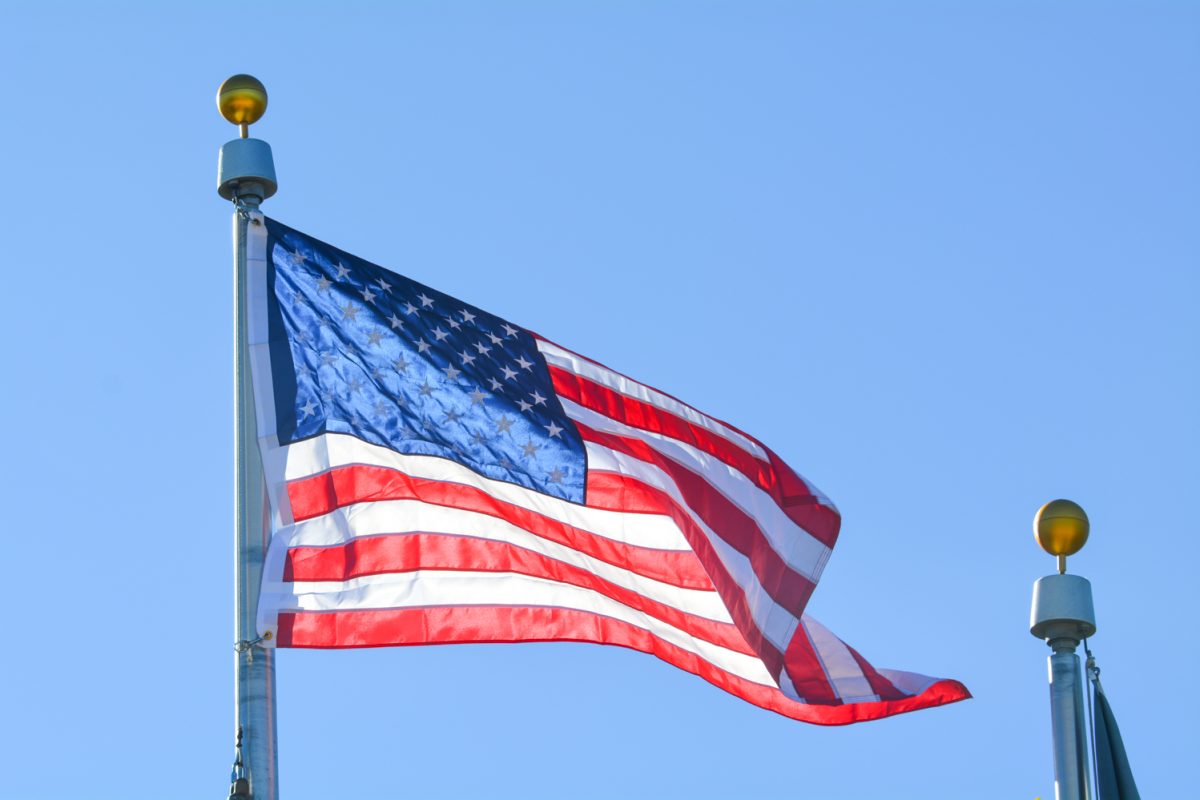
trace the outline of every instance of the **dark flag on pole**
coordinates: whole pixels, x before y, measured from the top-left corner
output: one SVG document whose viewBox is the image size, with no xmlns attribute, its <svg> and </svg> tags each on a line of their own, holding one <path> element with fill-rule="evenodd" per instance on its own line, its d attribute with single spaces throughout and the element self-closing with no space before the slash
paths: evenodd
<svg viewBox="0 0 1200 800">
<path fill-rule="evenodd" d="M 1096 711 L 1094 726 L 1094 741 L 1096 752 L 1097 787 L 1099 800 L 1141 800 L 1137 789 L 1119 729 L 1112 710 L 1098 679 L 1094 675 L 1093 680 Z"/>
</svg>

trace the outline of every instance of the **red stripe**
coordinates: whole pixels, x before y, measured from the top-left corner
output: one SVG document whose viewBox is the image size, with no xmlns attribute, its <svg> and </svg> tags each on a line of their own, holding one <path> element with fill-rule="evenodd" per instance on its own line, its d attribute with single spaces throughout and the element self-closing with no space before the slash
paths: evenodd
<svg viewBox="0 0 1200 800">
<path fill-rule="evenodd" d="M 755 655 L 735 626 L 682 611 L 606 580 L 587 570 L 508 543 L 472 537 L 425 533 L 411 533 L 360 538 L 338 546 L 292 548 L 287 553 L 284 581 L 345 581 L 370 575 L 427 570 L 465 571 L 514 573 L 552 580 L 592 590 L 704 640 L 746 655 Z"/>
<path fill-rule="evenodd" d="M 905 693 L 896 688 L 894 684 L 883 676 L 852 647 L 846 644 L 847 649 L 857 663 L 871 687 L 873 693 L 877 695 L 883 700 L 892 700 L 906 697 Z"/>
<path fill-rule="evenodd" d="M 802 621 L 787 648 L 785 656 L 787 671 L 797 694 L 808 702 L 820 704 L 832 704 L 840 702 L 808 635 L 806 627 Z"/>
<path fill-rule="evenodd" d="M 353 465 L 293 481 L 287 487 L 294 518 L 299 521 L 316 517 L 339 508 L 366 501 L 417 500 L 434 505 L 482 513 L 498 518 L 553 542 L 559 543 L 606 562 L 676 586 L 697 589 L 712 589 L 712 583 L 692 552 L 646 548 L 612 540 L 498 499 L 480 489 L 460 484 L 413 477 L 397 470 L 375 466 Z"/>
<path fill-rule="evenodd" d="M 658 452 L 641 440 L 598 431 L 576 421 L 576 426 L 584 440 L 603 446 L 657 466 L 673 480 L 687 506 L 719 536 L 732 547 L 750 560 L 753 571 L 768 594 L 780 605 L 799 618 L 815 586 L 813 582 L 787 565 L 766 539 L 754 518 L 747 514 L 699 475 Z M 689 542 L 697 551 L 701 541 L 707 538 L 693 525 L 683 530 Z"/>
<path fill-rule="evenodd" d="M 918 696 L 895 701 L 831 705 L 800 704 L 789 699 L 777 689 L 750 682 L 718 668 L 698 656 L 669 643 L 634 625 L 586 612 L 559 608 L 458 606 L 318 613 L 284 613 L 279 616 L 277 644 L 282 647 L 335 648 L 462 643 L 552 641 L 576 641 L 621 646 L 648 653 L 674 666 L 700 676 L 721 689 L 761 707 L 794 719 L 820 724 L 839 725 L 882 717 L 962 700 L 970 696 L 960 682 L 940 681 Z"/>
<path fill-rule="evenodd" d="M 623 394 L 558 366 L 548 365 L 555 390 L 559 395 L 588 409 L 635 428 L 667 436 L 703 451 L 736 469 L 772 498 L 785 514 L 819 541 L 828 546 L 834 545 L 840 525 L 840 517 L 835 510 L 823 505 L 801 478 L 769 450 L 770 463 L 765 462 L 722 436 L 651 404 Z"/>
<path fill-rule="evenodd" d="M 768 455 L 772 470 L 777 479 L 773 494 L 789 517 L 823 543 L 832 548 L 836 543 L 840 529 L 841 517 L 836 508 L 826 505 L 813 495 L 808 483 L 785 462 L 769 448 L 758 443 Z"/>
<path fill-rule="evenodd" d="M 699 527 L 689 513 L 664 491 L 647 485 L 630 476 L 591 470 L 588 475 L 587 492 L 590 505 L 602 508 L 618 508 L 626 512 L 662 514 L 672 518 L 687 538 L 742 634 L 764 663 L 772 677 L 778 678 L 784 663 L 783 653 L 762 635 L 750 611 L 744 588 L 735 581 L 716 554 L 708 537 Z"/>
</svg>

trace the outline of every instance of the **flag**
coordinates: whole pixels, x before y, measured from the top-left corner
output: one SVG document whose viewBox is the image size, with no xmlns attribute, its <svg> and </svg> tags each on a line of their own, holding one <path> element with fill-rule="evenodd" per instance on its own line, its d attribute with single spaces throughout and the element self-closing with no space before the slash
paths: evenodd
<svg viewBox="0 0 1200 800">
<path fill-rule="evenodd" d="M 255 214 L 248 243 L 249 331 L 258 434 L 270 504 L 270 532 L 257 623 L 265 644 L 282 647 L 337 648 L 472 642 L 573 641 L 618 645 L 649 653 L 754 704 L 809 723 L 845 724 L 968 698 L 961 683 L 875 667 L 804 611 L 837 538 L 841 518 L 833 504 L 757 439 L 660 392 L 494 315 Z"/>
<path fill-rule="evenodd" d="M 1097 787 L 1099 800 L 1141 800 L 1115 717 L 1098 678 L 1093 678 L 1096 711 L 1093 736 L 1096 758 Z"/>
</svg>

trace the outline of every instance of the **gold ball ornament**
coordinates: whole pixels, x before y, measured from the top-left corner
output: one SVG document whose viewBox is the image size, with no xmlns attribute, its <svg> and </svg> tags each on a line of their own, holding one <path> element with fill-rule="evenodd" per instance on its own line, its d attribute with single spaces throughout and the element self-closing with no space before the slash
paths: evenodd
<svg viewBox="0 0 1200 800">
<path fill-rule="evenodd" d="M 220 85 L 217 95 L 217 104 L 221 114 L 230 123 L 244 127 L 257 122 L 264 115 L 268 101 L 266 89 L 260 81 L 252 76 L 244 74 L 238 74 L 229 78 Z"/>
<path fill-rule="evenodd" d="M 1043 505 L 1036 514 L 1033 527 L 1035 536 L 1040 546 L 1049 554 L 1061 557 L 1072 555 L 1080 551 L 1088 539 L 1090 527 L 1088 518 L 1082 507 L 1070 500 L 1058 499 Z"/>
</svg>

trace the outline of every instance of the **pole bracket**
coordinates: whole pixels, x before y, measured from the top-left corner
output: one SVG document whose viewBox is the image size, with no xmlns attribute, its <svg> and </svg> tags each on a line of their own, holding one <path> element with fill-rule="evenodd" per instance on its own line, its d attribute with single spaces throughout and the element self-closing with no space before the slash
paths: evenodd
<svg viewBox="0 0 1200 800">
<path fill-rule="evenodd" d="M 260 636 L 252 640 L 239 640 L 234 643 L 233 648 L 238 654 L 246 654 L 248 662 L 253 664 L 253 650 L 255 646 L 265 649 L 262 644 L 264 637 Z"/>
<path fill-rule="evenodd" d="M 260 219 L 253 214 L 258 208 L 253 208 L 239 195 L 234 195 L 231 200 L 235 207 L 238 216 L 249 223 L 256 226 L 261 224 Z"/>
</svg>

